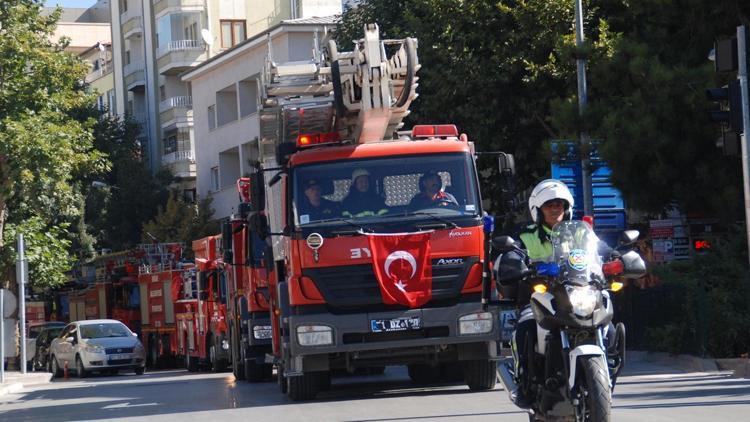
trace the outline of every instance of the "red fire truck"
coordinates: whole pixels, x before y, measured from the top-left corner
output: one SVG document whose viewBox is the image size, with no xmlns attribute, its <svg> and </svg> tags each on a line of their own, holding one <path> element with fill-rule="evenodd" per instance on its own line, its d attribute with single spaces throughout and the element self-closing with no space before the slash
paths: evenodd
<svg viewBox="0 0 750 422">
<path fill-rule="evenodd" d="M 491 389 L 496 381 L 497 308 L 490 304 L 487 248 L 473 144 L 452 125 L 418 126 L 407 132 L 399 130 L 415 95 L 418 65 L 415 39 L 380 41 L 377 25 L 366 25 L 364 39 L 359 41 L 354 52 L 338 52 L 333 41 L 317 61 L 277 64 L 270 60 L 263 77 L 259 171 L 250 178 L 252 212 L 245 219 L 249 230 L 269 245 L 263 258 L 254 263 L 267 274 L 271 312 L 273 358 L 277 366 L 280 388 L 294 400 L 311 399 L 330 382 L 331 369 L 381 368 L 390 365 L 408 365 L 410 376 L 419 382 L 445 366 L 459 364 L 471 390 Z M 249 255 L 228 242 L 224 248 L 235 255 Z M 315 207 L 323 198 L 325 209 Z M 385 57 L 386 51 L 395 51 L 392 57 Z"/>
<path fill-rule="evenodd" d="M 140 302 L 142 342 L 147 352 L 147 366 L 171 366 L 180 358 L 185 356 L 185 343 L 179 339 L 175 315 L 184 313 L 188 306 L 195 306 L 197 299 L 191 293 L 190 284 L 186 284 L 186 279 L 194 278 L 193 264 L 180 262 L 183 245 L 178 243 L 161 243 L 157 244 L 143 245 L 141 249 L 145 255 L 139 268 Z"/>
<path fill-rule="evenodd" d="M 221 236 L 214 235 L 193 241 L 193 250 L 195 254 L 195 269 L 184 272 L 183 279 L 182 301 L 179 305 L 175 304 L 175 317 L 178 326 L 177 330 L 178 350 L 185 359 L 186 368 L 190 371 L 195 371 L 201 366 L 208 366 L 215 372 L 223 370 L 230 361 L 228 328 L 227 321 L 227 278 L 224 265 L 220 258 L 220 248 Z"/>
</svg>

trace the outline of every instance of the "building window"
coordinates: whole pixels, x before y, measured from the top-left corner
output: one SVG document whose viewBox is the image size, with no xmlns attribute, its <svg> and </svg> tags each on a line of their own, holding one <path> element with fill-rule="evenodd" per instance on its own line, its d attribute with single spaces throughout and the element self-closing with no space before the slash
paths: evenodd
<svg viewBox="0 0 750 422">
<path fill-rule="evenodd" d="M 127 7 L 127 0 L 120 0 L 120 5 L 121 13 L 123 13 L 127 12 L 128 8 Z"/>
<path fill-rule="evenodd" d="M 97 98 L 97 109 L 101 112 L 103 112 L 105 109 L 104 97 L 103 95 L 99 95 Z"/>
<path fill-rule="evenodd" d="M 189 203 L 195 203 L 196 199 L 196 189 L 184 189 L 183 192 L 183 198 L 184 202 Z"/>
<path fill-rule="evenodd" d="M 127 65 L 131 63 L 130 55 L 130 51 L 129 50 L 125 52 L 125 64 Z"/>
<path fill-rule="evenodd" d="M 256 78 L 249 78 L 239 82 L 238 87 L 238 93 L 240 105 L 240 117 L 242 118 L 254 113 L 257 112 L 259 99 L 258 94 L 258 83 Z"/>
<path fill-rule="evenodd" d="M 164 139 L 163 143 L 164 151 L 164 155 L 177 151 L 177 135 L 178 134 L 174 133 L 170 135 L 169 135 Z"/>
<path fill-rule="evenodd" d="M 218 167 L 213 167 L 212 166 L 210 175 L 211 179 L 210 178 L 211 187 L 210 187 L 212 191 L 218 191 L 219 189 L 219 167 L 217 166 Z"/>
<path fill-rule="evenodd" d="M 245 40 L 245 20 L 220 20 L 221 34 L 221 48 L 229 48 Z"/>
<path fill-rule="evenodd" d="M 233 84 L 221 90 L 216 93 L 216 126 L 222 126 L 231 122 L 238 120 L 238 105 L 236 84 Z"/>
<path fill-rule="evenodd" d="M 166 100 L 166 90 L 165 85 L 161 85 L 159 88 L 160 96 L 160 100 L 162 101 Z"/>
<path fill-rule="evenodd" d="M 216 126 L 216 117 L 215 112 L 216 106 L 214 105 L 210 105 L 207 110 L 208 120 L 208 126 L 209 130 L 213 130 Z"/>
<path fill-rule="evenodd" d="M 107 104 L 109 112 L 110 115 L 114 116 L 116 113 L 115 94 L 115 90 L 113 89 L 107 91 Z"/>
</svg>

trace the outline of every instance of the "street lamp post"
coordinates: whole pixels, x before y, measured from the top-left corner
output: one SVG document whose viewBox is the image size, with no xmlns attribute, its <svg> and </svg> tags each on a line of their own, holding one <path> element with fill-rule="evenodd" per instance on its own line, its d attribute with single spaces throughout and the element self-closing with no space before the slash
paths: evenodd
<svg viewBox="0 0 750 422">
<path fill-rule="evenodd" d="M 576 46 L 579 52 L 577 59 L 577 75 L 578 95 L 579 115 L 582 115 L 587 104 L 586 62 L 585 58 L 580 54 L 584 41 L 582 0 L 576 0 L 575 5 L 575 12 Z M 590 156 L 590 142 L 586 133 L 581 130 L 580 137 L 580 146 L 579 146 L 581 165 L 581 182 L 583 190 L 584 211 L 584 215 L 593 216 L 593 200 L 591 179 Z"/>
</svg>

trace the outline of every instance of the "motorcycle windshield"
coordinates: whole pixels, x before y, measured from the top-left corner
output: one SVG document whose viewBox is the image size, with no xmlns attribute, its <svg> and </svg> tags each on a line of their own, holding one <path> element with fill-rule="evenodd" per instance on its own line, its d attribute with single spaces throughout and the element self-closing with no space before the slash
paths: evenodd
<svg viewBox="0 0 750 422">
<path fill-rule="evenodd" d="M 603 281 L 602 262 L 598 252 L 599 239 L 589 225 L 582 221 L 563 221 L 554 227 L 551 234 L 554 262 L 558 264 L 564 279 L 581 284 L 587 284 L 591 281 Z"/>
</svg>

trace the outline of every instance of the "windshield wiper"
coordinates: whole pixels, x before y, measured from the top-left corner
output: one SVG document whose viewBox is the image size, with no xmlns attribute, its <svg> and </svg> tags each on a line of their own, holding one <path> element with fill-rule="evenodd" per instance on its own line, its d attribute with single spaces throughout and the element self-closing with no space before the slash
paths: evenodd
<svg viewBox="0 0 750 422">
<path fill-rule="evenodd" d="M 424 215 L 428 216 L 449 226 L 453 228 L 459 228 L 459 226 L 455 223 L 451 221 L 439 216 L 435 214 L 424 211 L 418 211 L 409 213 L 404 214 L 407 216 L 412 215 Z"/>
<path fill-rule="evenodd" d="M 342 217 L 336 217 L 338 218 L 333 218 L 315 221 L 310 223 L 310 225 L 313 225 L 321 223 L 338 222 L 343 222 L 363 232 L 372 232 L 372 229 L 368 229 L 352 221 L 351 219 Z"/>
</svg>

